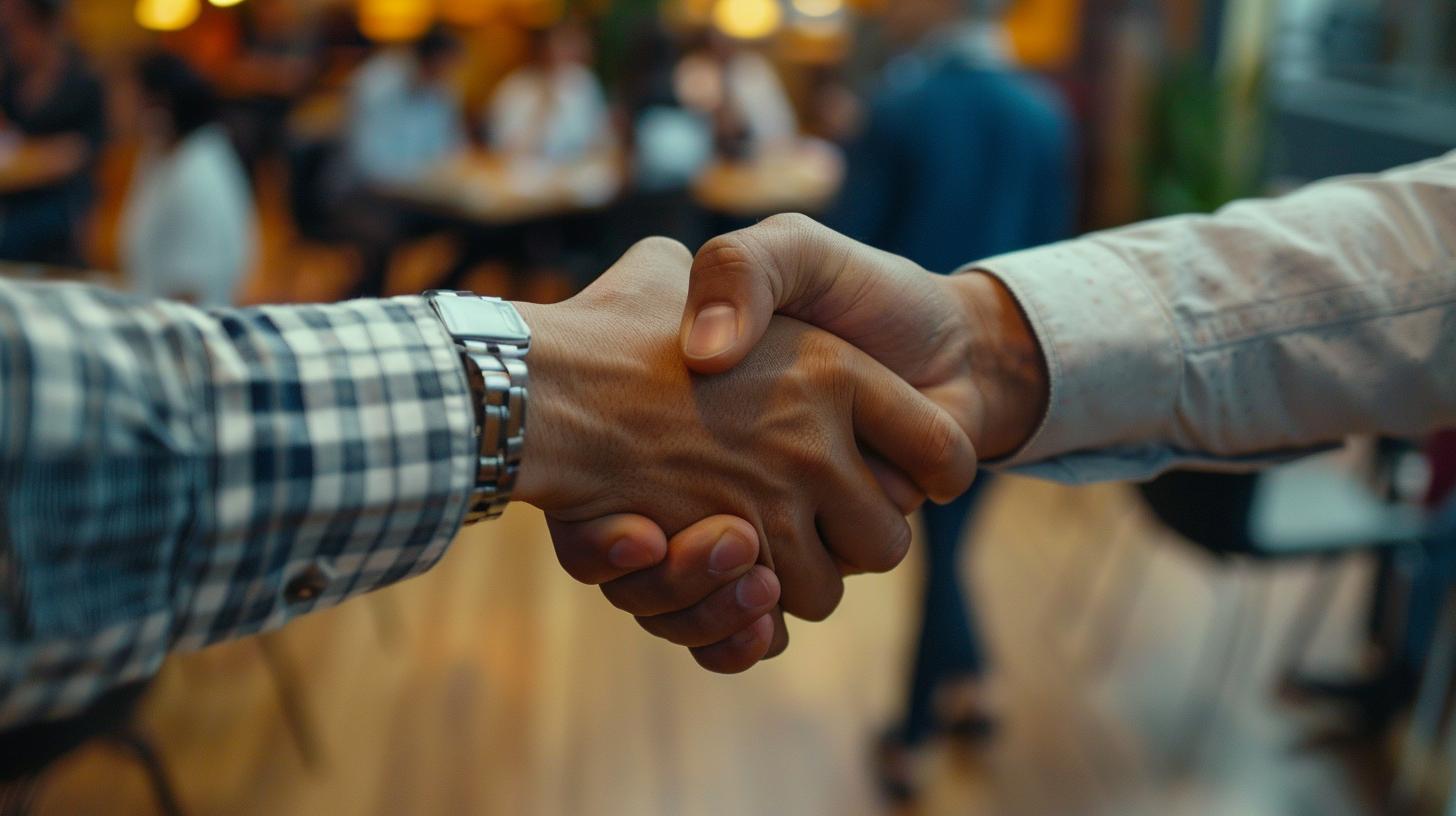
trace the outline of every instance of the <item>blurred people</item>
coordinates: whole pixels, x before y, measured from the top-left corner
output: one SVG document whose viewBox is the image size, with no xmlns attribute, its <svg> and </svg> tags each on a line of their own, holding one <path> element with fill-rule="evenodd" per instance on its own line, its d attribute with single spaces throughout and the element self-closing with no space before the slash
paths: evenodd
<svg viewBox="0 0 1456 816">
<path fill-rule="evenodd" d="M 504 78 L 493 94 L 487 113 L 486 129 L 492 148 L 508 155 L 559 164 L 578 161 L 613 146 L 614 140 L 604 92 L 590 67 L 591 43 L 587 32 L 576 21 L 567 21 L 545 30 L 532 32 L 529 61 Z"/>
<path fill-rule="evenodd" d="M 1000 1 L 983 0 L 969 12 L 966 0 L 899 0 L 887 6 L 882 25 L 894 42 L 908 49 L 888 65 L 884 86 L 872 99 L 862 133 L 849 144 L 846 183 L 826 222 L 859 241 L 907 257 L 928 270 L 949 274 L 968 258 L 985 257 L 1065 238 L 1071 228 L 1073 192 L 1069 120 L 1050 90 L 1011 66 L 996 15 Z M 963 587 L 958 555 L 973 513 L 992 480 L 984 477 L 954 503 L 924 507 L 926 586 L 922 618 L 904 718 L 882 742 L 883 780 L 891 796 L 904 799 L 914 793 L 913 752 L 938 731 L 967 738 L 987 735 L 992 727 L 981 681 L 988 664 Z"/>
<path fill-rule="evenodd" d="M 94 187 L 91 174 L 105 135 L 105 96 L 101 84 L 70 39 L 65 24 L 65 0 L 0 0 L 0 126 L 12 130 L 18 143 L 12 149 L 26 148 L 29 167 L 25 188 L 0 192 L 0 259 L 78 265 L 81 260 L 79 233 L 94 200 Z"/>
<path fill-rule="evenodd" d="M 434 28 L 406 48 L 383 48 L 360 66 L 350 86 L 347 149 L 353 168 L 364 185 L 395 184 L 416 181 L 467 146 L 459 97 L 449 81 L 459 55 L 459 43 L 442 28 Z"/>
<path fill-rule="evenodd" d="M 208 307 L 231 305 L 238 285 L 254 259 L 257 236 L 253 204 L 244 169 L 230 139 L 217 120 L 217 103 L 212 89 L 204 79 L 177 56 L 157 52 L 140 60 L 137 71 L 143 109 L 144 151 L 134 175 L 121 221 L 123 269 L 135 290 L 149 297 L 181 300 Z"/>
<path fill-rule="evenodd" d="M 674 80 L 678 97 L 688 105 L 708 115 L 713 123 L 718 152 L 732 159 L 747 158 L 767 149 L 793 140 L 799 132 L 796 115 L 775 67 L 763 54 L 728 36 L 709 30 L 701 48 L 685 57 L 676 69 Z"/>
<path fill-rule="evenodd" d="M 624 206 L 620 208 L 618 233 L 624 236 L 648 234 L 667 235 L 695 247 L 708 237 L 707 214 L 693 204 L 689 190 L 692 183 L 713 158 L 712 122 L 704 112 L 688 107 L 678 95 L 673 76 L 682 54 L 680 40 L 660 20 L 641 25 L 631 38 L 618 86 L 629 179 Z"/>
<path fill-rule="evenodd" d="M 222 87 L 225 94 L 222 114 L 250 171 L 256 172 L 258 162 L 265 159 L 282 159 L 287 145 L 287 120 L 292 107 L 305 93 L 320 71 L 321 38 L 315 23 L 314 12 L 293 0 L 252 0 L 241 7 L 240 52 L 228 67 Z"/>
<path fill-rule="evenodd" d="M 350 84 L 345 142 L 346 163 L 358 194 L 351 196 L 345 219 L 363 246 L 363 266 L 354 296 L 376 296 L 384 292 L 391 253 L 400 242 L 437 230 L 438 220 L 375 195 L 391 187 L 420 182 L 447 161 L 468 148 L 460 99 L 451 81 L 460 54 L 459 43 L 443 28 L 435 27 L 407 47 L 383 48 L 361 65 Z"/>
</svg>

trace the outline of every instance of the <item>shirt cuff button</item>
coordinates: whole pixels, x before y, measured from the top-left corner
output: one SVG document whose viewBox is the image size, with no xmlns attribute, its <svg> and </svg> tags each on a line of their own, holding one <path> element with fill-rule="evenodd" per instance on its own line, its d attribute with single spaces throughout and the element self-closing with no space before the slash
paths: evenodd
<svg viewBox="0 0 1456 816">
<path fill-rule="evenodd" d="M 306 602 L 316 599 L 326 588 L 328 584 L 328 575 L 317 565 L 312 564 L 297 572 L 286 584 L 284 590 L 284 598 L 287 603 L 294 604 Z"/>
</svg>

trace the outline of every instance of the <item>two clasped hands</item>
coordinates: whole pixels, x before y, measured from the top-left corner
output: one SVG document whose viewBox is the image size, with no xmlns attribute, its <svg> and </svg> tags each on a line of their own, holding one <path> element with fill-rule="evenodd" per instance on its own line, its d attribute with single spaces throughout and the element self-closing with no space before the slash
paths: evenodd
<svg viewBox="0 0 1456 816">
<path fill-rule="evenodd" d="M 1034 432 L 1047 398 L 1047 379 L 1037 342 L 1013 298 L 993 277 L 976 271 L 944 277 L 833 232 L 804 216 L 784 215 L 712 240 L 694 254 L 666 238 L 641 241 L 584 293 L 557 306 L 517 304 L 533 331 L 531 424 L 516 495 L 546 512 L 560 563 L 576 580 L 599 585 L 608 599 L 655 635 L 689 648 L 702 667 L 721 672 L 741 671 L 787 647 L 784 613 L 814 621 L 830 615 L 842 597 L 844 575 L 890 570 L 904 558 L 911 536 L 905 517 L 925 499 L 949 501 L 971 485 L 979 461 L 1012 453 Z"/>
</svg>

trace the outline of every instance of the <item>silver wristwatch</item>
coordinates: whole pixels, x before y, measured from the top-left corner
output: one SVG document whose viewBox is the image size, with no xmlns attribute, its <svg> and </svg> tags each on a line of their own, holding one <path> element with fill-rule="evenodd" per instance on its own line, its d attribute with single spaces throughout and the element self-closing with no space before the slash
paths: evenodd
<svg viewBox="0 0 1456 816">
<path fill-rule="evenodd" d="M 466 367 L 476 411 L 476 431 L 479 444 L 476 480 L 465 519 L 466 524 L 499 517 L 511 499 L 523 451 L 528 397 L 526 356 L 529 349 L 530 331 L 516 309 L 506 301 L 465 291 L 433 290 L 423 293 L 455 341 Z"/>
</svg>

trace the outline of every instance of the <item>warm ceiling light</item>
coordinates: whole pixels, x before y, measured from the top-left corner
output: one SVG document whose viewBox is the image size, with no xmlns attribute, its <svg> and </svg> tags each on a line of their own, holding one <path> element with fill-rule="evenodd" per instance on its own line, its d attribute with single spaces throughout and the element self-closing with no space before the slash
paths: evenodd
<svg viewBox="0 0 1456 816">
<path fill-rule="evenodd" d="M 434 17 L 434 4 L 428 0 L 359 0 L 358 11 L 358 21 L 361 32 L 369 39 L 381 42 L 395 42 L 411 40 L 421 35 L 429 29 Z"/>
<path fill-rule="evenodd" d="M 781 24 L 783 13 L 777 0 L 718 0 L 713 10 L 712 18 L 715 25 L 723 34 L 739 39 L 759 39 L 773 34 Z"/>
<path fill-rule="evenodd" d="M 515 20 L 526 27 L 537 29 L 548 28 L 560 22 L 564 16 L 565 8 L 562 0 L 515 0 L 511 4 L 511 10 Z"/>
<path fill-rule="evenodd" d="M 135 7 L 135 20 L 141 27 L 155 31 L 176 31 L 185 28 L 197 19 L 200 12 L 200 0 L 138 0 Z"/>
<path fill-rule="evenodd" d="M 497 15 L 498 10 L 497 3 L 490 0 L 442 0 L 439 4 L 439 13 L 442 19 L 449 23 L 459 26 L 477 26 L 489 21 Z"/>
<path fill-rule="evenodd" d="M 798 13 L 807 17 L 813 17 L 817 18 L 828 17 L 838 14 L 843 8 L 843 0 L 792 0 L 793 7 Z"/>
<path fill-rule="evenodd" d="M 244 0 L 209 0 L 209 3 L 215 7 L 224 8 L 236 6 L 241 4 Z"/>
</svg>

